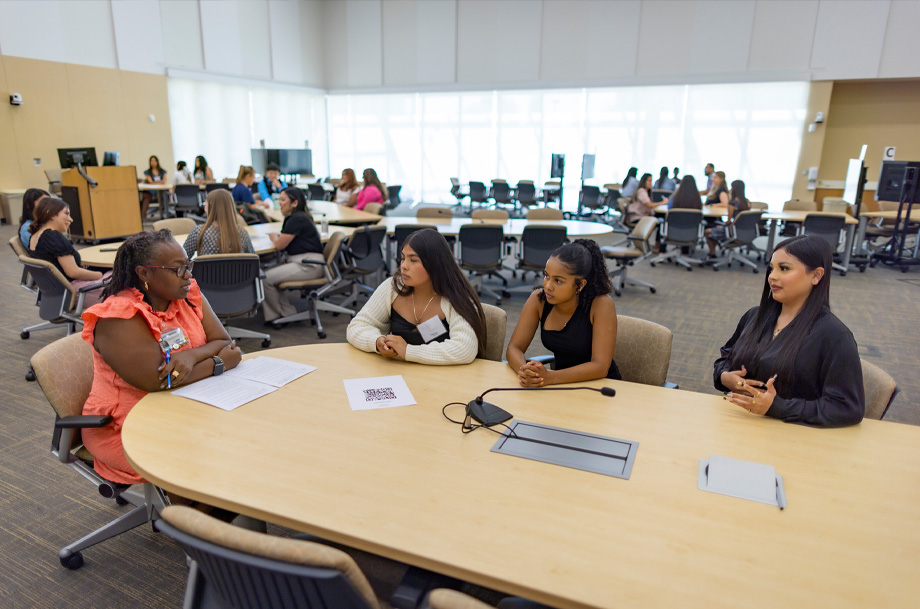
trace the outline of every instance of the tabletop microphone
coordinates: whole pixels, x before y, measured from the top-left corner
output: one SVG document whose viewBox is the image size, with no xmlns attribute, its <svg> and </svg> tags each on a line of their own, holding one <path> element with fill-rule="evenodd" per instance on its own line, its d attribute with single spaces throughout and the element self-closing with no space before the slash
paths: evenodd
<svg viewBox="0 0 920 609">
<path fill-rule="evenodd" d="M 560 391 L 589 390 L 596 391 L 607 397 L 613 397 L 617 394 L 613 388 L 607 387 L 597 388 L 581 386 L 577 387 L 525 387 L 503 388 L 490 388 L 468 403 L 466 409 L 466 416 L 463 423 L 463 428 L 467 430 L 471 429 L 471 418 L 481 424 L 487 427 L 502 423 L 512 418 L 510 413 L 490 403 L 483 400 L 483 396 L 494 391 Z"/>
</svg>

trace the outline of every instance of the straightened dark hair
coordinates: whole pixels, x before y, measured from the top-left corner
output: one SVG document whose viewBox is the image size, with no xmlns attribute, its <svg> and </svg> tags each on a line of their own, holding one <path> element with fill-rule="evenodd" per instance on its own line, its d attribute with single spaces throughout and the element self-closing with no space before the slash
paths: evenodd
<svg viewBox="0 0 920 609">
<path fill-rule="evenodd" d="M 372 185 L 376 187 L 380 193 L 383 201 L 387 201 L 387 193 L 384 192 L 383 186 L 376 172 L 373 168 L 368 168 L 364 170 L 363 175 L 364 186 Z"/>
<path fill-rule="evenodd" d="M 562 245 L 553 252 L 550 257 L 558 259 L 576 279 L 586 279 L 586 284 L 578 293 L 579 302 L 578 306 L 590 309 L 596 296 L 609 294 L 613 287 L 607 272 L 605 259 L 597 243 L 589 239 L 576 239 L 572 242 Z M 546 300 L 542 289 L 538 293 L 538 299 L 542 302 Z"/>
<path fill-rule="evenodd" d="M 650 198 L 653 186 L 645 187 L 646 181 L 651 180 L 652 175 L 648 173 L 644 173 L 638 181 L 638 185 L 630 200 L 634 201 L 638 200 L 638 194 L 640 189 L 645 189 Z"/>
<path fill-rule="evenodd" d="M 141 291 L 141 282 L 136 272 L 136 267 L 153 264 L 158 255 L 159 246 L 176 242 L 171 232 L 167 228 L 157 231 L 147 231 L 138 233 L 129 237 L 117 250 L 110 283 L 102 290 L 102 301 L 128 288 L 134 288 Z"/>
<path fill-rule="evenodd" d="M 451 305 L 472 327 L 477 337 L 479 358 L 485 354 L 487 335 L 485 314 L 478 296 L 460 268 L 447 241 L 438 231 L 429 228 L 413 232 L 403 241 L 403 248 L 410 247 L 419 258 L 430 278 L 435 293 L 447 299 Z M 402 281 L 401 275 L 397 273 L 394 277 L 393 286 L 398 295 L 406 296 L 413 292 L 412 286 L 406 286 Z M 402 252 L 398 252 L 401 260 Z"/>
<path fill-rule="evenodd" d="M 148 161 L 148 170 L 153 174 L 153 167 L 151 161 L 155 159 L 157 163 L 157 168 L 156 166 L 157 174 L 155 175 L 163 175 L 164 171 L 157 156 L 155 155 L 151 155 Z"/>
<path fill-rule="evenodd" d="M 638 169 L 635 167 L 631 167 L 628 171 L 623 181 L 623 187 L 627 184 L 630 177 L 636 178 L 638 174 Z"/>
<path fill-rule="evenodd" d="M 35 188 L 30 188 L 24 193 L 22 201 L 22 212 L 19 223 L 20 231 L 23 224 L 27 221 L 34 221 L 34 213 L 37 202 L 44 197 L 50 196 L 49 193 L 43 190 Z"/>
<path fill-rule="evenodd" d="M 653 187 L 657 189 L 661 189 L 663 184 L 665 180 L 669 178 L 669 169 L 666 165 L 660 169 L 659 179 L 654 183 Z"/>
<path fill-rule="evenodd" d="M 750 203 L 745 194 L 745 183 L 741 180 L 736 180 L 731 183 L 731 188 L 729 196 L 730 201 L 736 200 L 740 203 L 737 208 L 738 212 L 750 210 Z"/>
<path fill-rule="evenodd" d="M 180 160 L 177 164 L 177 170 L 181 170 L 187 167 L 187 163 L 184 161 Z"/>
<path fill-rule="evenodd" d="M 312 222 L 314 221 L 308 206 L 305 194 L 299 187 L 289 187 L 282 190 L 281 192 L 287 195 L 294 205 L 292 213 L 300 211 L 305 213 Z"/>
<path fill-rule="evenodd" d="M 688 174 L 683 177 L 674 194 L 672 208 L 685 209 L 702 209 L 702 203 L 694 176 Z"/>
<path fill-rule="evenodd" d="M 33 212 L 34 220 L 28 229 L 31 234 L 35 234 L 41 230 L 52 218 L 68 207 L 67 203 L 61 199 L 53 196 L 46 196 L 39 199 Z"/>
<path fill-rule="evenodd" d="M 790 238 L 778 244 L 770 257 L 781 249 L 805 265 L 809 272 L 819 268 L 824 268 L 823 278 L 812 289 L 800 311 L 775 339 L 771 336 L 783 305 L 773 299 L 769 281 L 769 271 L 766 276 L 758 310 L 754 318 L 742 332 L 732 351 L 730 369 L 739 370 L 743 364 L 750 370 L 755 362 L 760 360 L 773 341 L 777 342 L 778 354 L 774 370 L 778 376 L 775 385 L 778 391 L 791 385 L 795 359 L 806 336 L 818 318 L 830 311 L 829 293 L 833 256 L 831 247 L 823 238 L 813 235 L 803 235 Z"/>
<path fill-rule="evenodd" d="M 208 164 L 204 156 L 198 155 L 195 159 L 195 165 L 194 169 L 196 172 L 200 170 L 200 171 L 204 172 L 208 166 Z"/>
</svg>

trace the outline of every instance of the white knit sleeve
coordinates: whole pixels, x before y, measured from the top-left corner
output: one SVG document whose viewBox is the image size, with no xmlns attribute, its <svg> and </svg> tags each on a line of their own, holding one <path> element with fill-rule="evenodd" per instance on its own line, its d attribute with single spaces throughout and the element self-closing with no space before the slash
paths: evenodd
<svg viewBox="0 0 920 609">
<path fill-rule="evenodd" d="M 434 342 L 418 346 L 408 345 L 406 352 L 406 361 L 434 365 L 454 365 L 471 363 L 475 359 L 478 352 L 478 340 L 472 327 L 450 304 L 447 299 L 441 298 L 441 306 L 449 326 L 449 338 L 442 342 Z"/>
<path fill-rule="evenodd" d="M 376 353 L 376 342 L 379 337 L 388 334 L 390 330 L 391 314 L 391 307 L 396 295 L 392 283 L 392 278 L 388 278 L 378 286 L 368 301 L 349 324 L 346 333 L 348 342 L 355 347 L 363 351 L 372 353 Z"/>
</svg>

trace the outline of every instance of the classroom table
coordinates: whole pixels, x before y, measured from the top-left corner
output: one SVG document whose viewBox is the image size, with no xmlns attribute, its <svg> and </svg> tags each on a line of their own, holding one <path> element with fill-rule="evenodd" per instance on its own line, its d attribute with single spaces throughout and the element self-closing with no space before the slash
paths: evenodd
<svg viewBox="0 0 920 609">
<path fill-rule="evenodd" d="M 138 190 L 142 192 L 155 192 L 159 209 L 160 220 L 169 217 L 169 206 L 170 194 L 174 186 L 166 183 L 157 183 L 153 184 L 143 183 L 138 183 Z"/>
<path fill-rule="evenodd" d="M 829 212 L 805 211 L 783 211 L 779 212 L 765 212 L 761 217 L 769 222 L 769 231 L 766 251 L 768 257 L 774 248 L 777 225 L 782 221 L 803 222 L 808 215 L 835 216 L 841 216 L 845 218 L 845 226 L 846 230 L 845 245 L 841 263 L 844 269 L 849 269 L 852 245 L 855 237 L 855 231 L 858 221 L 848 214 Z M 842 276 L 847 271 L 841 271 Z M 769 264 L 768 258 L 765 263 Z"/>
<path fill-rule="evenodd" d="M 881 219 L 896 220 L 898 216 L 898 211 L 862 211 L 860 214 L 858 231 L 857 232 L 856 243 L 858 248 L 863 248 L 868 221 L 871 219 Z M 909 219 L 912 222 L 920 222 L 920 206 L 915 206 L 912 210 Z M 902 222 L 907 218 L 906 210 L 902 215 Z"/>
<path fill-rule="evenodd" d="M 396 226 L 418 224 L 435 226 L 440 233 L 446 236 L 458 236 L 461 226 L 474 225 L 495 225 L 502 226 L 505 236 L 521 237 L 526 226 L 566 226 L 568 238 L 595 237 L 613 232 L 613 228 L 609 225 L 596 222 L 568 220 L 531 220 L 514 218 L 506 221 L 489 219 L 421 217 L 409 217 L 385 216 L 375 226 L 385 226 L 388 234 L 394 234 Z"/>
<path fill-rule="evenodd" d="M 377 223 L 383 216 L 343 206 L 333 202 L 309 200 L 308 207 L 314 217 L 315 222 L 319 225 L 324 218 L 330 225 L 349 226 L 358 226 Z M 264 211 L 268 217 L 275 221 L 283 221 L 283 216 L 280 209 L 272 209 Z"/>
<path fill-rule="evenodd" d="M 916 569 L 920 556 L 920 427 L 871 420 L 844 429 L 814 429 L 756 416 L 716 396 L 609 380 L 584 383 L 616 388 L 614 399 L 592 392 L 521 391 L 489 394 L 486 398 L 522 420 L 639 442 L 631 477 L 626 480 L 490 452 L 499 436 L 484 428 L 465 434 L 441 415 L 445 403 L 470 401 L 489 387 L 517 387 L 516 375 L 503 363 L 481 360 L 465 366 L 427 366 L 386 359 L 340 343 L 274 349 L 247 356 L 266 355 L 314 365 L 319 368 L 270 394 L 230 412 L 162 392 L 148 394 L 130 412 L 122 432 L 126 458 L 147 480 L 183 496 L 560 608 L 657 607 L 913 607 L 920 593 Z M 787 509 L 698 490 L 699 461 L 717 455 L 773 465 L 785 481 Z M 344 393 L 343 379 L 402 375 L 418 405 L 352 412 Z M 463 418 L 463 404 L 447 410 L 453 419 Z"/>
<path fill-rule="evenodd" d="M 103 268 L 113 268 L 116 252 L 123 241 L 108 243 L 87 247 L 79 250 L 82 264 L 90 267 Z M 271 232 L 280 232 L 282 222 L 272 222 L 247 226 L 247 231 L 250 236 L 255 252 L 260 255 L 267 255 L 277 251 L 267 235 Z M 346 238 L 350 237 L 356 229 L 355 227 L 333 226 L 325 233 L 321 233 L 321 239 L 324 244 L 328 240 L 330 235 L 335 232 L 343 232 Z M 179 244 L 183 246 L 188 234 L 175 234 L 174 237 Z"/>
</svg>

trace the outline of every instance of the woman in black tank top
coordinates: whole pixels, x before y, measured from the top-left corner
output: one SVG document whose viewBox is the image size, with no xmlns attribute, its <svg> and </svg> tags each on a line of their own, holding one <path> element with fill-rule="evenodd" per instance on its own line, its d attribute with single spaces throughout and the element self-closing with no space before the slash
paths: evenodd
<svg viewBox="0 0 920 609">
<path fill-rule="evenodd" d="M 525 304 L 506 351 L 509 366 L 518 373 L 521 386 L 536 387 L 563 383 L 580 382 L 602 378 L 621 379 L 620 373 L 613 359 L 617 331 L 615 305 L 608 295 L 612 288 L 603 256 L 595 241 L 584 239 L 578 239 L 557 249 L 548 260 L 544 272 L 543 289 L 535 291 Z M 533 341 L 538 325 L 541 330 L 541 340 L 546 348 L 554 353 L 555 359 L 553 370 L 546 370 L 542 364 L 526 360 L 524 353 Z"/>
</svg>

